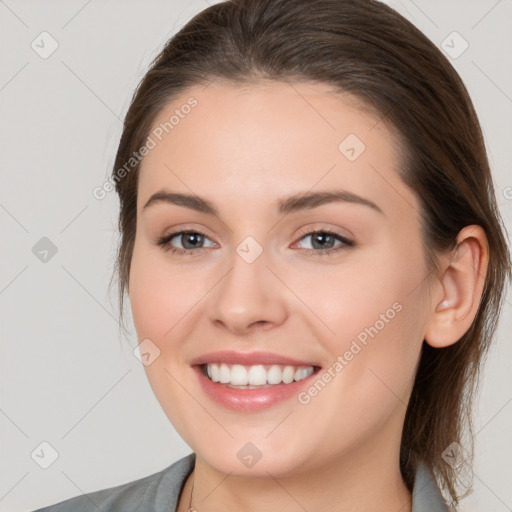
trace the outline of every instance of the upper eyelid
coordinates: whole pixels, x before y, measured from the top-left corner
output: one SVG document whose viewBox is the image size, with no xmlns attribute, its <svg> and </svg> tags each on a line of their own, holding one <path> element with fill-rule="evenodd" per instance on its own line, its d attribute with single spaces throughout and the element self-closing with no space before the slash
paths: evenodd
<svg viewBox="0 0 512 512">
<path fill-rule="evenodd" d="M 347 227 L 334 227 L 331 223 L 327 222 L 318 221 L 309 223 L 313 225 L 313 227 L 300 228 L 295 236 L 301 236 L 316 231 L 328 231 L 349 239 L 355 238 L 355 236 Z M 177 234 L 182 232 L 193 231 L 209 237 L 209 235 L 204 231 L 209 231 L 202 226 L 193 222 L 188 225 L 185 221 L 169 228 L 169 235 L 163 235 L 164 238 L 172 234 Z M 231 228 L 229 231 L 232 232 Z"/>
<path fill-rule="evenodd" d="M 351 232 L 345 228 L 344 229 L 338 228 L 334 228 L 324 224 L 317 227 L 312 227 L 314 228 L 309 227 L 302 229 L 300 229 L 296 236 L 300 237 L 311 234 L 317 232 L 328 232 L 347 239 L 352 239 L 356 237 Z M 345 231 L 346 233 L 345 235 L 340 231 Z"/>
</svg>

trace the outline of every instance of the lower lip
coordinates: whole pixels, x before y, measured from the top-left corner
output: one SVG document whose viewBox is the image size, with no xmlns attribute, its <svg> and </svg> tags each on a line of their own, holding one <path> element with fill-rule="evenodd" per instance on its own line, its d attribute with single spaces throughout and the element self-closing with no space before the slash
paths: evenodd
<svg viewBox="0 0 512 512">
<path fill-rule="evenodd" d="M 238 411 L 254 412 L 268 408 L 278 403 L 297 395 L 301 390 L 309 385 L 311 380 L 315 377 L 319 370 L 317 370 L 312 374 L 306 378 L 300 381 L 295 381 L 289 384 L 280 384 L 269 387 L 257 389 L 242 389 L 232 388 L 220 383 L 215 383 L 208 378 L 203 372 L 201 366 L 192 366 L 198 375 L 200 383 L 204 391 L 212 400 L 221 405 L 230 409 Z"/>
</svg>

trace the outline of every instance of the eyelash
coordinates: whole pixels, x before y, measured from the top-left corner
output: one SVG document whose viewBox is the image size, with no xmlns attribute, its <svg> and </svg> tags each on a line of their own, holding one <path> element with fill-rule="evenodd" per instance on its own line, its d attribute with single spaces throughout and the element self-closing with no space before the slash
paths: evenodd
<svg viewBox="0 0 512 512">
<path fill-rule="evenodd" d="M 319 256 L 328 256 L 336 254 L 341 250 L 352 247 L 355 245 L 353 241 L 333 231 L 325 229 L 320 229 L 316 230 L 308 231 L 300 235 L 299 241 L 308 236 L 320 233 L 335 237 L 339 241 L 343 244 L 334 248 L 323 250 L 307 249 L 303 249 L 303 251 L 306 255 Z M 206 235 L 198 231 L 192 230 L 183 230 L 174 232 L 159 238 L 156 243 L 165 251 L 177 255 L 185 255 L 192 256 L 197 255 L 207 248 L 189 249 L 184 249 L 172 247 L 169 242 L 178 235 L 191 234 L 198 234 L 205 238 L 209 238 Z"/>
</svg>

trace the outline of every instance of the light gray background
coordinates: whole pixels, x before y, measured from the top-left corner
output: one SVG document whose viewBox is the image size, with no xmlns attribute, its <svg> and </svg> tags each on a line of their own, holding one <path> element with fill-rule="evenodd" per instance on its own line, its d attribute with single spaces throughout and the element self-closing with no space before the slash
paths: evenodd
<svg viewBox="0 0 512 512">
<path fill-rule="evenodd" d="M 141 365 L 132 352 L 137 336 L 119 342 L 115 292 L 108 298 L 107 289 L 115 254 L 118 202 L 114 192 L 101 201 L 95 199 L 91 191 L 108 177 L 130 97 L 148 64 L 169 37 L 207 5 L 206 1 L 38 1 L 0 0 L 0 46 L 2 50 L 0 77 L 1 138 L 2 144 L 0 200 L 1 243 L 0 308 L 1 361 L 0 404 L 0 511 L 26 511 L 84 493 L 120 484 L 158 471 L 192 451 L 175 432 L 150 389 Z M 468 87 L 483 126 L 502 213 L 511 232 L 512 193 L 511 152 L 512 115 L 511 0 L 446 1 L 406 0 L 389 2 L 439 45 L 455 30 L 470 44 L 460 57 L 451 60 Z M 473 494 L 463 502 L 461 510 L 512 511 L 512 402 L 511 297 L 509 293 L 498 337 L 485 370 L 481 396 L 476 412 L 476 458 Z M 49 32 L 60 46 L 48 59 L 42 59 L 30 46 L 43 30 Z M 45 440 L 58 451 L 58 459 L 47 469 L 42 469 L 30 455 Z M 59 251 L 44 264 L 31 251 L 40 238 L 49 237 Z M 455 50 L 460 49 L 461 40 L 454 40 Z"/>
</svg>

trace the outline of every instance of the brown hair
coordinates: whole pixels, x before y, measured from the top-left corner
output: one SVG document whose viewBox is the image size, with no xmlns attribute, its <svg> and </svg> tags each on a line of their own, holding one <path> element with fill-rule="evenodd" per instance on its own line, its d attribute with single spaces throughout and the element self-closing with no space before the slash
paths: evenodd
<svg viewBox="0 0 512 512">
<path fill-rule="evenodd" d="M 158 112 L 189 86 L 207 83 L 215 78 L 226 79 L 236 84 L 250 84 L 262 78 L 283 81 L 301 80 L 329 84 L 362 100 L 399 132 L 402 143 L 403 161 L 400 171 L 402 178 L 416 193 L 420 201 L 426 260 L 433 276 L 437 271 L 436 253 L 453 248 L 459 231 L 466 225 L 477 224 L 485 229 L 490 249 L 490 262 L 479 310 L 470 329 L 458 342 L 445 348 L 436 349 L 424 343 L 402 433 L 400 467 L 406 485 L 411 491 L 417 466 L 422 460 L 435 476 L 438 484 L 456 504 L 461 496 L 456 492 L 457 471 L 442 459 L 442 452 L 455 441 L 461 444 L 466 424 L 471 435 L 471 406 L 481 365 L 494 333 L 504 296 L 506 282 L 510 275 L 510 257 L 498 209 L 481 129 L 473 105 L 459 76 L 437 47 L 411 23 L 391 8 L 375 0 L 232 0 L 212 5 L 198 14 L 167 42 L 136 89 L 126 116 L 112 174 L 120 200 L 119 228 L 121 237 L 115 269 L 119 278 L 119 304 L 122 318 L 124 293 L 128 288 L 131 261 L 136 229 L 136 207 L 139 164 L 121 178 L 118 171 L 146 141 Z"/>
</svg>

